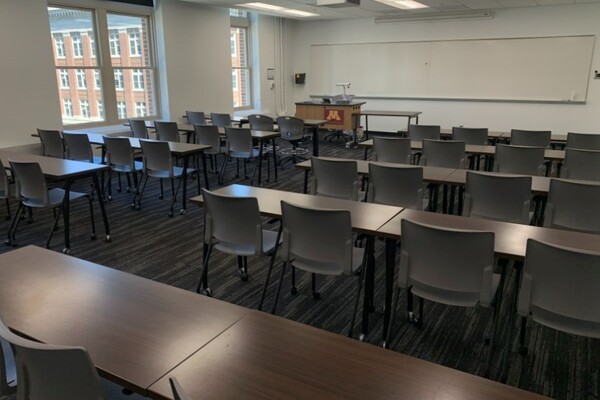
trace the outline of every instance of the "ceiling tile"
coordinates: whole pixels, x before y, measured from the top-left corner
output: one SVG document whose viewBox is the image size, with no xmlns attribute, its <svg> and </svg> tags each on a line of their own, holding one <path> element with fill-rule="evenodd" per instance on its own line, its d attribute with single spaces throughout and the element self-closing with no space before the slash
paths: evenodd
<svg viewBox="0 0 600 400">
<path fill-rule="evenodd" d="M 459 2 L 465 6 L 470 9 L 495 9 L 502 8 L 502 6 L 495 0 L 459 0 Z"/>
</svg>

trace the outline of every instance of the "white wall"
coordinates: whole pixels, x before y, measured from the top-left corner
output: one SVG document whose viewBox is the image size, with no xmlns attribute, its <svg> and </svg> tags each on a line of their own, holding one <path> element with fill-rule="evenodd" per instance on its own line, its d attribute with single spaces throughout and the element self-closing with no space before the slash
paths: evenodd
<svg viewBox="0 0 600 400">
<path fill-rule="evenodd" d="M 62 128 L 58 98 L 58 91 L 49 31 L 49 23 L 47 11 L 47 4 L 45 0 L 1 0 L 0 5 L 0 52 L 2 56 L 0 63 L 0 147 L 36 142 L 38 140 L 30 136 L 37 128 L 58 129 Z"/>
<path fill-rule="evenodd" d="M 311 75 L 310 70 L 310 44 L 379 42 L 486 38 L 551 36 L 558 35 L 593 34 L 600 36 L 600 4 L 579 4 L 572 5 L 509 9 L 497 11 L 496 17 L 492 20 L 375 24 L 372 18 L 348 20 L 303 22 L 286 21 L 286 58 L 291 60 L 287 73 L 290 78 L 287 87 L 292 95 L 288 96 L 288 109 L 294 111 L 293 101 L 308 100 Z M 446 128 L 456 125 L 489 127 L 490 129 L 505 130 L 513 128 L 536 129 L 551 129 L 555 132 L 577 131 L 600 132 L 600 80 L 595 80 L 590 76 L 586 105 L 558 104 L 441 101 L 405 100 L 367 100 L 365 108 L 376 109 L 422 111 L 421 124 L 439 124 Z M 369 120 L 370 129 L 394 131 L 405 126 L 405 121 L 391 118 L 373 118 Z M 296 72 L 307 72 L 307 84 L 303 86 L 291 84 L 291 75 Z M 591 70 L 600 70 L 600 41 L 597 37 Z"/>
</svg>

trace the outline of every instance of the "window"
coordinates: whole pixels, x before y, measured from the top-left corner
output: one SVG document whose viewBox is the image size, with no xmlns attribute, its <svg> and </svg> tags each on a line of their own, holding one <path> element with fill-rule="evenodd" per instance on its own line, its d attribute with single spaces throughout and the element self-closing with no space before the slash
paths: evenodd
<svg viewBox="0 0 600 400">
<path fill-rule="evenodd" d="M 120 56 L 121 51 L 120 50 L 120 39 L 118 31 L 112 31 L 109 35 L 109 39 L 110 53 L 112 57 L 116 57 Z"/>
<path fill-rule="evenodd" d="M 60 78 L 59 76 L 60 82 L 60 87 L 63 89 L 68 89 L 69 87 L 69 79 L 68 70 L 64 69 L 60 69 L 59 72 Z"/>
<path fill-rule="evenodd" d="M 88 100 L 80 100 L 80 108 L 81 116 L 85 118 L 89 118 L 90 117 L 90 113 L 89 104 Z"/>
<path fill-rule="evenodd" d="M 119 119 L 123 119 L 127 118 L 126 104 L 125 101 L 118 101 L 117 103 L 118 117 Z"/>
<path fill-rule="evenodd" d="M 135 109 L 136 113 L 136 117 L 142 117 L 146 116 L 146 104 L 143 102 L 136 102 Z"/>
<path fill-rule="evenodd" d="M 76 73 L 77 81 L 77 85 L 78 89 L 86 89 L 87 87 L 86 73 L 84 69 L 77 69 Z"/>
<path fill-rule="evenodd" d="M 106 9 L 107 5 L 94 9 L 73 8 L 64 6 L 48 5 L 48 13 L 52 37 L 56 46 L 55 57 L 59 94 L 62 102 L 67 99 L 72 102 L 72 111 L 70 115 L 63 111 L 63 126 L 75 125 L 79 127 L 100 121 L 116 124 L 121 123 L 123 119 L 139 116 L 156 118 L 158 105 L 155 61 L 152 44 L 151 8 L 147 11 L 148 15 L 133 15 L 114 12 Z M 67 81 L 70 77 L 75 78 L 78 90 L 72 91 L 62 90 L 64 83 L 76 85 Z M 65 57 L 60 59 L 59 43 L 64 34 Z"/>
<path fill-rule="evenodd" d="M 63 115 L 64 115 L 68 117 L 72 117 L 73 116 L 73 112 L 72 101 L 69 99 L 64 99 L 63 102 L 63 110 L 64 108 Z"/>
<path fill-rule="evenodd" d="M 73 51 L 73 56 L 77 58 L 79 58 L 83 57 L 83 48 L 81 36 L 79 33 L 72 33 L 71 36 Z"/>
<path fill-rule="evenodd" d="M 237 80 L 238 75 L 238 71 L 234 70 L 232 72 L 232 88 L 234 92 L 237 91 L 238 91 L 238 78 Z M 235 95 L 234 97 L 234 102 L 235 100 Z"/>
<path fill-rule="evenodd" d="M 231 56 L 233 57 L 237 57 L 237 49 L 236 36 L 234 32 L 230 32 L 230 38 Z"/>
<path fill-rule="evenodd" d="M 65 58 L 66 54 L 65 50 L 64 37 L 62 33 L 60 34 L 55 34 L 53 35 L 55 44 L 56 52 L 56 57 L 59 58 Z"/>
<path fill-rule="evenodd" d="M 249 41 L 250 21 L 248 14 L 230 10 L 231 20 L 230 39 L 232 70 L 232 97 L 234 109 L 248 109 L 252 107 L 252 98 L 250 54 L 248 45 Z"/>
<path fill-rule="evenodd" d="M 136 30 L 129 33 L 129 43 L 130 55 L 133 56 L 140 56 L 142 53 L 140 35 L 139 31 Z"/>
</svg>

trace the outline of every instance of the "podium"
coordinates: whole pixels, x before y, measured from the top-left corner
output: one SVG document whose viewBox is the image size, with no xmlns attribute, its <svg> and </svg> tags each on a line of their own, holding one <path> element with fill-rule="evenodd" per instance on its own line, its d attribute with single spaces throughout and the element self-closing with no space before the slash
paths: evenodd
<svg viewBox="0 0 600 400">
<path fill-rule="evenodd" d="M 327 129 L 340 130 L 350 130 L 355 131 L 360 117 L 361 107 L 366 102 L 351 102 L 347 104 L 330 104 L 319 102 L 295 102 L 296 108 L 295 116 L 302 119 L 327 120 L 327 123 L 323 127 Z"/>
</svg>

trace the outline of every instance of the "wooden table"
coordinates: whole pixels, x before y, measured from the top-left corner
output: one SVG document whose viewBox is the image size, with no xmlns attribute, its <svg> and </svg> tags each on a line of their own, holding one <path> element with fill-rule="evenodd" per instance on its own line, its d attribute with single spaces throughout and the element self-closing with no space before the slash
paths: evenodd
<svg viewBox="0 0 600 400">
<path fill-rule="evenodd" d="M 175 376 L 191 399 L 344 399 L 348 400 L 381 399 L 409 399 L 413 400 L 446 399 L 527 400 L 540 399 L 544 397 L 479 377 L 364 343 L 285 319 L 255 311 L 248 314 L 156 383 L 149 388 L 150 397 L 154 399 L 172 399 L 167 376 Z"/>
<path fill-rule="evenodd" d="M 373 110 L 362 110 L 359 114 L 359 118 L 364 115 L 365 119 L 365 136 L 368 140 L 369 129 L 368 120 L 369 116 L 390 117 L 394 117 L 407 118 L 408 120 L 407 126 L 411 124 L 412 118 L 415 118 L 417 125 L 419 122 L 419 115 L 423 113 L 419 111 L 395 111 Z"/>
<path fill-rule="evenodd" d="M 0 315 L 10 328 L 33 339 L 50 344 L 84 346 L 101 375 L 145 396 L 146 389 L 249 312 L 247 309 L 92 263 L 33 246 L 28 246 L 0 255 Z"/>
<path fill-rule="evenodd" d="M 98 174 L 108 169 L 106 165 L 81 162 L 21 153 L 13 152 L 5 150 L 0 150 L 0 157 L 5 168 L 10 168 L 9 161 L 14 161 L 35 162 L 39 164 L 46 179 L 56 181 L 64 181 L 63 188 L 65 192 L 62 206 L 63 210 L 64 230 L 64 234 L 65 246 L 63 250 L 66 254 L 70 252 L 70 203 L 69 198 L 70 188 L 75 180 L 91 177 L 95 188 L 97 201 L 99 203 L 105 230 L 105 239 L 108 243 L 111 239 L 108 219 L 104 204 L 101 187 L 98 178 Z"/>
<path fill-rule="evenodd" d="M 285 201 L 299 206 L 325 209 L 346 210 L 350 211 L 353 231 L 367 235 L 367 268 L 365 282 L 365 291 L 363 312 L 362 335 L 366 335 L 368 331 L 368 312 L 372 309 L 374 285 L 374 234 L 387 222 L 404 209 L 399 207 L 354 201 L 269 189 L 241 185 L 235 184 L 215 190 L 215 193 L 239 197 L 253 197 L 257 198 L 261 215 L 273 218 L 282 218 L 281 201 Z M 199 205 L 203 204 L 202 196 L 191 198 L 191 202 Z M 386 299 L 391 303 L 391 289 L 388 300 L 386 292 Z"/>
</svg>

